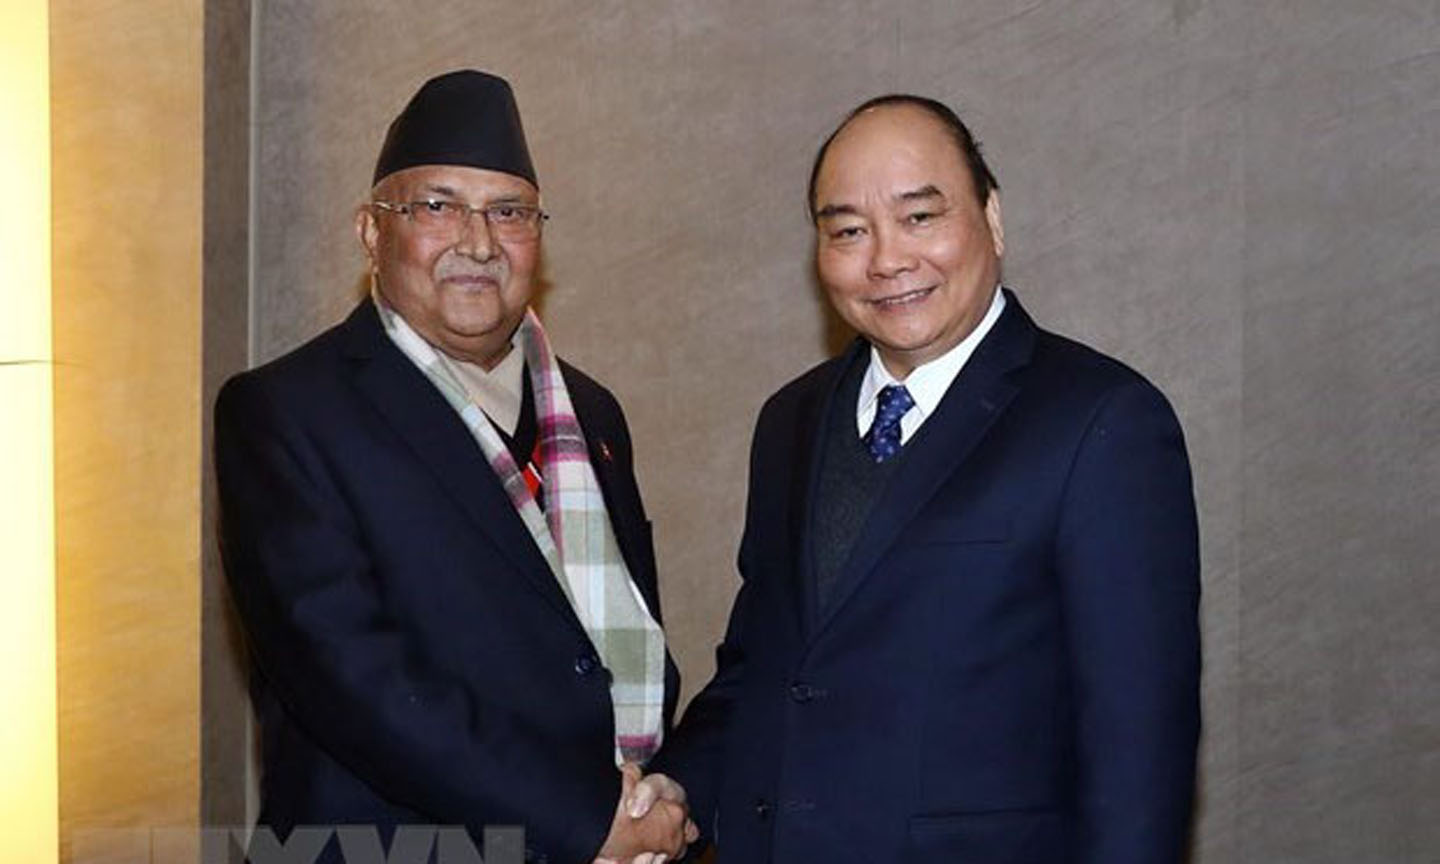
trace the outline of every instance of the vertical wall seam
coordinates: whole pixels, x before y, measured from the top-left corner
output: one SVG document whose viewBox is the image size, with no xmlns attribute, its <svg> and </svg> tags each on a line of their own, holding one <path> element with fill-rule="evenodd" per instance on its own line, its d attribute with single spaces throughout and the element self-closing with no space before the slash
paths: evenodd
<svg viewBox="0 0 1440 864">
<path fill-rule="evenodd" d="M 257 208 L 258 186 L 257 156 L 259 145 L 259 106 L 260 28 L 263 0 L 249 0 L 249 23 L 248 115 L 247 170 L 247 279 L 246 362 L 247 368 L 254 366 L 258 352 L 255 323 L 257 319 L 256 246 L 258 215 Z"/>
<path fill-rule="evenodd" d="M 251 0 L 247 3 L 249 18 L 249 44 L 247 142 L 247 188 L 246 343 L 247 347 L 246 368 L 253 367 L 258 353 L 255 323 L 257 319 L 256 240 L 258 233 L 258 182 L 257 155 L 259 151 L 259 85 L 262 5 L 264 0 Z M 258 820 L 259 801 L 255 721 L 253 710 L 246 709 L 243 727 L 245 739 L 245 844 L 248 849 L 251 828 Z"/>
</svg>

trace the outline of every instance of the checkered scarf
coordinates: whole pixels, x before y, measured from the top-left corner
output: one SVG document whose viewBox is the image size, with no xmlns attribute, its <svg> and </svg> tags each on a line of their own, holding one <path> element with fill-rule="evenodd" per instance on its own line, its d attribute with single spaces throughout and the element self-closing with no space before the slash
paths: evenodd
<svg viewBox="0 0 1440 864">
<path fill-rule="evenodd" d="M 660 746 L 664 697 L 665 637 L 631 578 L 620 551 L 588 453 L 586 442 L 544 331 L 533 310 L 528 310 L 518 330 L 536 401 L 542 490 L 547 506 L 542 513 L 510 451 L 488 419 L 437 355 L 435 350 L 376 294 L 375 301 L 386 331 L 393 342 L 437 387 L 470 430 L 547 562 L 612 677 L 611 694 L 615 720 L 617 761 L 645 762 Z"/>
</svg>

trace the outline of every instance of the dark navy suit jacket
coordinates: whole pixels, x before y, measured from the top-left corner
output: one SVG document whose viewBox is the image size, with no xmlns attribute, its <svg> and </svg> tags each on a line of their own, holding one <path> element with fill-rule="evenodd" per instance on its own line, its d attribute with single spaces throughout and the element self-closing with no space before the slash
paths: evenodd
<svg viewBox="0 0 1440 864">
<path fill-rule="evenodd" d="M 388 339 L 368 299 L 346 321 L 285 357 L 227 382 L 216 405 L 216 451 L 224 566 L 255 663 L 252 693 L 263 733 L 262 822 L 283 837 L 296 824 L 377 824 L 466 825 L 479 846 L 483 825 L 524 825 L 532 859 L 588 863 L 607 835 L 619 793 L 609 681 L 579 620 L 470 433 L 438 391 Z M 652 540 L 633 473 L 629 435 L 620 407 L 608 391 L 572 367 L 562 368 L 627 566 L 652 610 L 659 611 Z M 675 667 L 667 662 L 667 724 L 678 688 Z"/>
<path fill-rule="evenodd" d="M 763 408 L 754 437 L 746 524 L 739 560 L 743 582 L 718 659 L 718 670 L 651 767 L 671 773 L 689 789 L 698 822 L 715 831 L 724 864 L 935 862 L 960 864 L 1174 864 L 1186 846 L 1199 724 L 1198 551 L 1191 480 L 1180 428 L 1166 399 L 1139 374 L 1089 349 L 1037 328 L 1011 294 L 1005 312 L 913 439 L 860 535 L 823 613 L 814 596 L 811 508 L 832 399 L 847 364 L 868 362 L 863 342 L 784 387 Z"/>
</svg>

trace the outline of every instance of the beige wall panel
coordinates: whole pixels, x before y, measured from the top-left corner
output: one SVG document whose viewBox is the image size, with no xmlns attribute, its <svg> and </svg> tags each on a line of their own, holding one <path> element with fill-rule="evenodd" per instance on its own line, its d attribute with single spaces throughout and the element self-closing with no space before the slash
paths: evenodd
<svg viewBox="0 0 1440 864">
<path fill-rule="evenodd" d="M 198 0 L 111 2 L 57 0 L 51 3 L 54 181 L 54 327 L 62 861 L 92 828 L 196 825 L 198 803 L 199 696 L 200 378 L 201 87 L 202 5 Z"/>
</svg>

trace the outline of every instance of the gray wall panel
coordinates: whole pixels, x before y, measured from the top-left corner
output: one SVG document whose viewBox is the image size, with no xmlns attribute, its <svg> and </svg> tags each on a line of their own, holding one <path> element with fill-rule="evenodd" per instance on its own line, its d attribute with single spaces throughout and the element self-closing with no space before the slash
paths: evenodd
<svg viewBox="0 0 1440 864">
<path fill-rule="evenodd" d="M 1439 611 L 1440 335 L 1440 200 L 1440 3 L 1085 0 L 1078 2 L 729 2 L 311 2 L 268 0 L 258 5 L 254 342 L 260 360 L 282 352 L 345 314 L 364 268 L 349 226 L 386 123 L 424 76 L 465 64 L 500 71 L 516 84 L 548 210 L 545 316 L 558 349 L 618 392 L 634 426 L 640 475 L 655 524 L 670 634 L 690 692 L 704 680 L 732 593 L 749 430 L 762 399 L 779 384 L 824 356 L 839 336 L 813 285 L 803 193 L 813 149 L 849 106 L 880 91 L 913 90 L 955 102 L 984 141 L 1005 192 L 1008 278 L 1040 321 L 1122 357 L 1161 385 L 1182 415 L 1195 469 L 1205 559 L 1206 731 L 1196 861 L 1435 861 L 1438 823 L 1419 814 L 1440 806 L 1440 652 L 1430 622 Z"/>
<path fill-rule="evenodd" d="M 1308 20 L 1301 30 L 1294 16 L 1273 14 L 1258 21 L 1250 39 L 1256 83 L 1246 107 L 1244 451 L 1240 657 L 1240 789 L 1242 861 L 1432 861 L 1440 851 L 1440 824 L 1419 814 L 1438 805 L 1435 763 L 1440 744 L 1440 658 L 1433 621 L 1440 606 L 1440 534 L 1435 530 L 1440 507 L 1440 307 L 1436 295 L 1440 264 L 1439 209 L 1440 55 L 1435 54 L 1436 8 L 1381 6 L 1388 14 L 1331 4 L 1331 14 Z"/>
<path fill-rule="evenodd" d="M 231 608 L 219 554 L 216 513 L 218 506 L 213 460 L 212 405 L 223 381 L 249 361 L 249 210 L 250 16 L 244 0 L 207 0 L 205 7 L 205 146 L 202 331 L 203 476 L 201 655 L 201 823 L 207 825 L 244 825 L 247 820 L 247 774 L 250 761 L 250 722 L 243 659 L 243 638 Z"/>
</svg>

